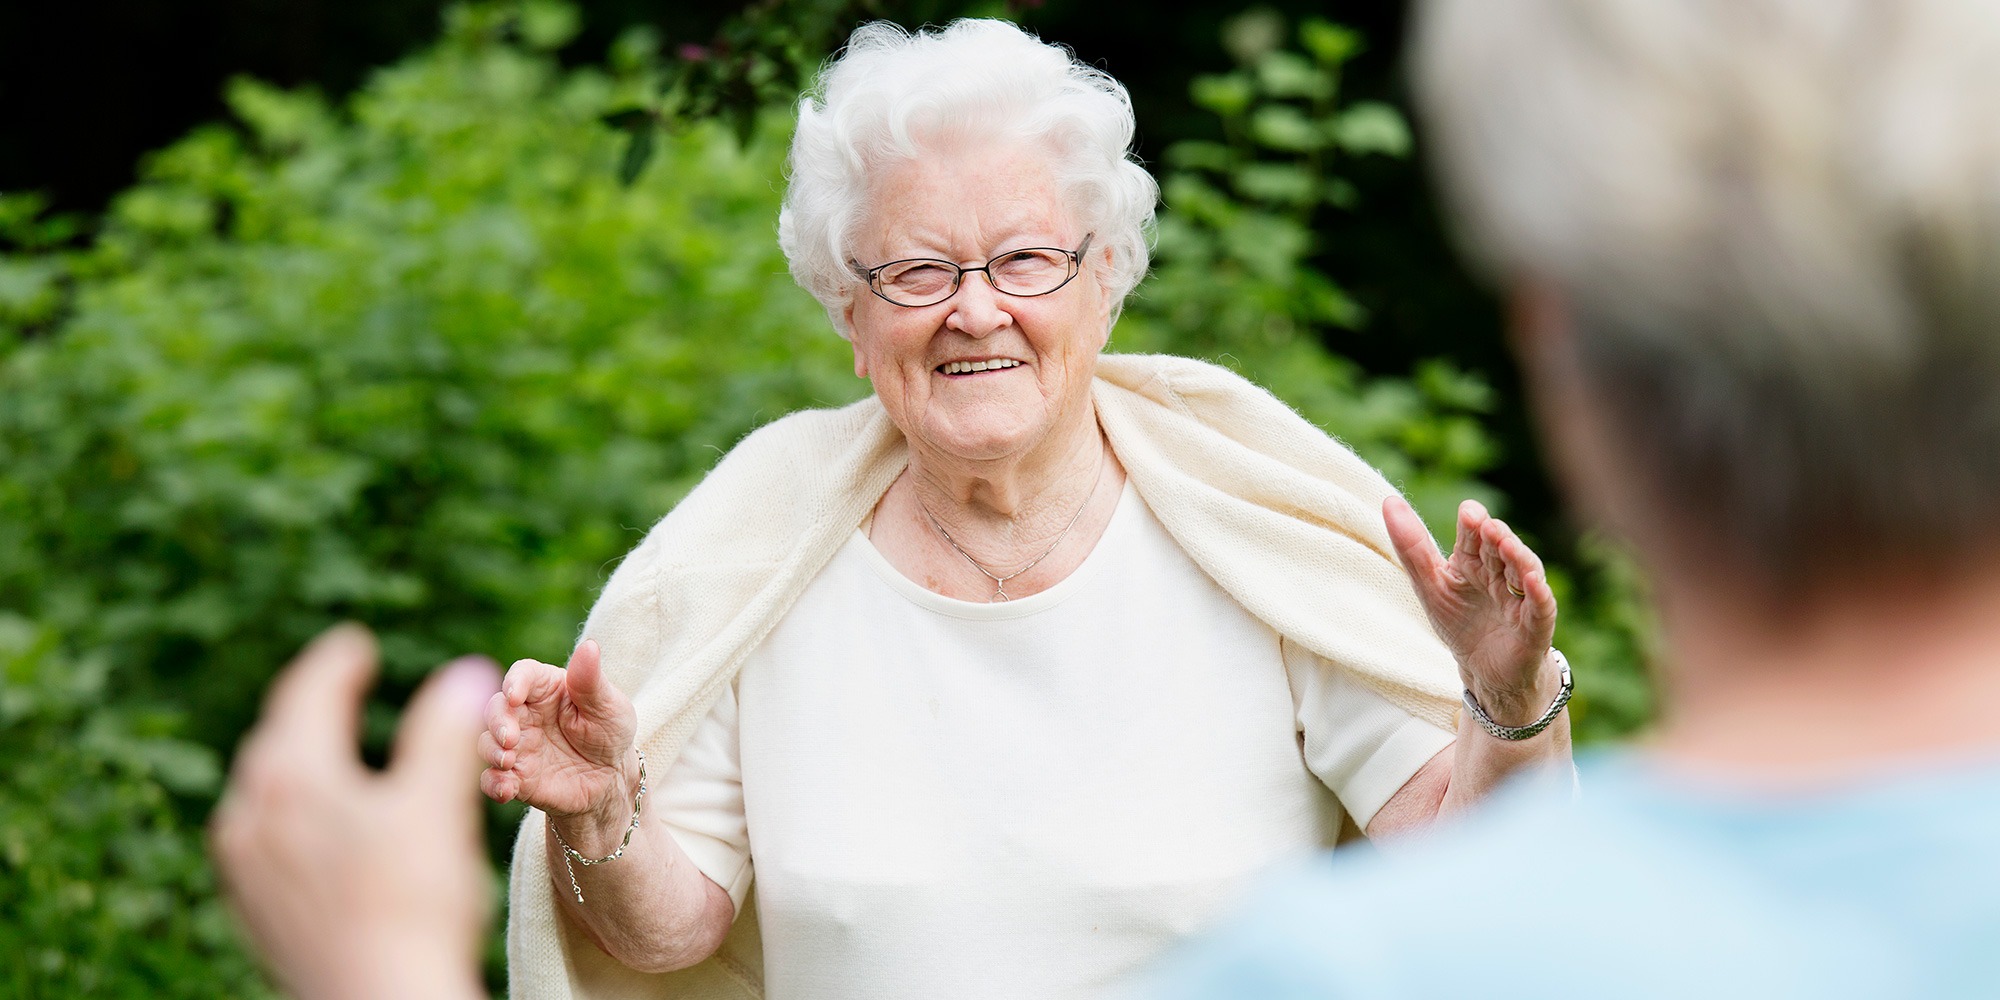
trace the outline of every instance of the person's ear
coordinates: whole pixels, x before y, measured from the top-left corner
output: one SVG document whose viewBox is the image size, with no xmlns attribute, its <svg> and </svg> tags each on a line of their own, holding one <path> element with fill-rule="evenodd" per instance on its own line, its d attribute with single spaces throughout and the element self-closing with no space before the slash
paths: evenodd
<svg viewBox="0 0 2000 1000">
<path fill-rule="evenodd" d="M 846 336 L 854 355 L 854 369 L 857 377 L 866 379 L 868 375 L 866 360 L 854 320 L 856 305 L 856 297 L 850 295 L 842 308 L 842 318 Z"/>
<path fill-rule="evenodd" d="M 1100 300 L 1100 316 L 1103 332 L 1098 345 L 1100 352 L 1109 341 L 1113 316 L 1115 309 L 1115 303 L 1111 288 L 1113 268 L 1116 261 L 1115 248 L 1107 244 L 1100 249 L 1100 257 L 1095 276 L 1099 290 Z"/>
</svg>

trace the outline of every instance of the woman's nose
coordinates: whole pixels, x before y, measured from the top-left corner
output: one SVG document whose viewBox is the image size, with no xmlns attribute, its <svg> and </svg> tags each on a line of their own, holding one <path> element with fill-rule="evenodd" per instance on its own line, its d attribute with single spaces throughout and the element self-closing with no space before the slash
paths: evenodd
<svg viewBox="0 0 2000 1000">
<path fill-rule="evenodd" d="M 1011 316 L 1003 306 L 1001 294 L 993 286 L 986 271 L 965 274 L 961 279 L 959 287 L 948 301 L 952 307 L 946 321 L 947 327 L 974 337 L 982 337 L 1005 328 L 1011 324 Z"/>
</svg>

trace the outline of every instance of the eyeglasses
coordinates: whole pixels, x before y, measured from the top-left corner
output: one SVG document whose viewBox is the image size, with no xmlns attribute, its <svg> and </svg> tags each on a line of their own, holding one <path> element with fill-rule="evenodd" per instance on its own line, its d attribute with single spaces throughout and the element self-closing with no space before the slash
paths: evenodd
<svg viewBox="0 0 2000 1000">
<path fill-rule="evenodd" d="M 870 269 L 853 260 L 848 263 L 878 297 L 900 306 L 916 308 L 937 304 L 955 295 L 967 273 L 984 272 L 995 290 L 1016 297 L 1035 297 L 1049 294 L 1067 285 L 1080 271 L 1080 262 L 1095 236 L 1089 233 L 1075 250 L 1037 247 L 1008 250 L 992 258 L 983 266 L 966 268 L 945 260 L 924 258 L 900 259 Z"/>
</svg>

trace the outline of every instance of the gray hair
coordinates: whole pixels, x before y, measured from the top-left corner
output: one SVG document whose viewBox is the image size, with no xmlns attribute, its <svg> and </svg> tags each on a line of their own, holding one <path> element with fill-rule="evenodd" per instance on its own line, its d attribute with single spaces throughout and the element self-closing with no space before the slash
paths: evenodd
<svg viewBox="0 0 2000 1000">
<path fill-rule="evenodd" d="M 2000 537 L 2000 211 L 2000 4 L 1943 0 L 1431 0 L 1422 13 L 1413 60 L 1444 185 L 1470 258 L 1496 280 L 1551 283 L 1572 309 L 1573 365 L 1666 516 L 1767 584 L 1791 588 L 1817 572 L 1887 560 L 1932 560 Z"/>
<path fill-rule="evenodd" d="M 779 240 L 796 281 L 822 303 L 840 334 L 848 336 L 842 309 L 862 285 L 848 265 L 853 237 L 865 214 L 870 172 L 924 154 L 924 143 L 966 135 L 996 135 L 1040 144 L 1049 151 L 1061 198 L 1080 225 L 1096 234 L 1095 245 L 1113 250 L 1106 290 L 1116 310 L 1146 273 L 1158 187 L 1129 151 L 1136 125 L 1126 88 L 1102 71 L 1080 62 L 1065 48 L 1040 41 L 1007 21 L 964 19 L 912 34 L 889 22 L 868 23 L 853 32 L 844 51 L 823 68 L 813 89 L 802 99 L 789 160 L 789 182 L 779 222 Z"/>
</svg>

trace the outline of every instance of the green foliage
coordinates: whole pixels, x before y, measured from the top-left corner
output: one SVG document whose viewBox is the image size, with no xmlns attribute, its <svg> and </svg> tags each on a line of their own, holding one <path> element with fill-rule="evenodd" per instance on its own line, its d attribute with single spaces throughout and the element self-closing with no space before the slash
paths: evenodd
<svg viewBox="0 0 2000 1000">
<path fill-rule="evenodd" d="M 1571 704 L 1575 738 L 1581 742 L 1609 741 L 1628 736 L 1654 718 L 1657 693 L 1645 666 L 1658 658 L 1652 641 L 1658 630 L 1638 570 L 1628 557 L 1599 539 L 1587 536 L 1579 547 L 1579 562 L 1573 571 L 1560 567 L 1550 567 L 1550 580 L 1562 609 L 1555 641 L 1570 660 L 1576 679 L 1576 694 Z"/>
<path fill-rule="evenodd" d="M 234 744 L 271 672 L 313 633 L 341 617 L 367 621 L 382 634 L 387 682 L 368 718 L 378 744 L 397 700 L 431 664 L 468 649 L 560 659 L 613 562 L 747 430 L 802 405 L 842 404 L 866 392 L 818 305 L 791 284 L 774 236 L 786 115 L 764 114 L 747 146 L 715 124 L 691 123 L 662 139 L 653 164 L 628 188 L 615 177 L 620 142 L 599 118 L 652 85 L 644 56 L 620 70 L 561 70 L 549 48 L 563 33 L 497 30 L 501 8 L 460 8 L 438 47 L 379 74 L 344 108 L 243 80 L 229 88 L 236 125 L 205 127 L 149 159 L 142 182 L 117 200 L 88 249 L 55 252 L 15 236 L 0 265 L 0 608 L 18 609 L 109 672 L 98 693 L 119 705 L 171 702 L 182 709 L 181 735 L 220 751 Z M 69 884 L 127 884 L 137 876 L 52 856 L 43 870 L 72 872 Z M 156 826 L 195 878 L 204 879 L 194 827 Z M 45 810 L 55 793 L 10 783 L 0 796 L 10 811 Z M 199 915 L 188 911 L 160 941 L 189 939 Z M 13 203 L 15 234 L 40 226 L 31 207 Z M 35 715 L 40 740 L 78 718 Z M 104 852 L 113 823 L 78 833 Z M 172 720 L 154 719 L 145 733 L 174 734 Z M 187 787 L 193 816 L 209 793 Z"/>
<path fill-rule="evenodd" d="M 791 106 L 827 53 L 839 47 L 855 24 L 885 16 L 883 0 L 755 0 L 730 19 L 707 45 L 682 44 L 656 75 L 656 86 L 642 101 L 616 109 L 605 116 L 605 123 L 627 134 L 618 174 L 629 184 L 651 160 L 660 133 L 686 122 L 724 122 L 744 144 L 750 142 L 760 117 L 771 109 Z M 954 17 L 998 16 L 1015 5 L 941 0 L 903 0 L 896 9 L 904 23 L 941 23 Z M 650 32 L 640 32 L 627 45 L 657 43 Z M 614 66 L 625 54 L 614 48 Z"/>
<path fill-rule="evenodd" d="M 1355 206 L 1356 191 L 1338 169 L 1353 156 L 1408 154 L 1408 130 L 1397 112 L 1381 104 L 1341 102 L 1339 86 L 1343 65 L 1361 50 L 1360 40 L 1344 28 L 1319 19 L 1307 20 L 1297 32 L 1304 53 L 1287 47 L 1290 29 L 1278 15 L 1257 10 L 1227 24 L 1223 42 L 1240 64 L 1229 73 L 1199 77 L 1190 84 L 1191 98 L 1218 117 L 1225 142 L 1182 141 L 1168 148 L 1154 274 L 1130 303 L 1114 340 L 1116 347 L 1208 357 L 1230 365 L 1276 392 L 1319 426 L 1342 439 L 1401 486 L 1430 523 L 1448 534 L 1457 502 L 1471 496 L 1498 507 L 1502 498 L 1476 478 L 1497 459 L 1496 448 L 1479 421 L 1493 406 L 1493 392 L 1481 379 L 1442 362 L 1426 362 L 1407 378 L 1368 377 L 1354 364 L 1322 347 L 1327 330 L 1360 327 L 1368 317 L 1332 276 L 1316 267 L 1317 219 Z"/>
<path fill-rule="evenodd" d="M 272 666 L 330 619 L 358 617 L 382 631 L 390 678 L 407 683 L 432 663 L 468 648 L 561 655 L 609 560 L 615 559 L 746 430 L 802 404 L 844 402 L 864 392 L 815 302 L 790 285 L 772 234 L 784 121 L 767 115 L 752 146 L 740 148 L 712 127 L 692 126 L 663 142 L 659 161 L 630 189 L 615 181 L 616 143 L 597 118 L 631 81 L 591 69 L 563 74 L 549 55 L 483 32 L 473 10 L 439 49 L 379 75 L 341 116 L 315 98 L 239 81 L 229 95 L 243 128 L 205 128 L 151 159 L 144 182 L 118 200 L 95 247 L 70 267 L 83 275 L 60 336 L 17 344 L 0 371 L 0 534 L 0 604 L 28 609 L 81 648 L 106 651 L 142 689 L 173 692 L 218 748 L 235 736 Z"/>
<path fill-rule="evenodd" d="M 153 157 L 86 247 L 28 198 L 0 197 L 0 591 L 1 746 L 17 764 L 0 796 L 0 953 L 21 957 L 2 978 L 19 995 L 255 994 L 261 989 L 216 908 L 195 824 L 215 791 L 216 757 L 240 735 L 272 670 L 330 620 L 364 619 L 382 634 L 387 680 L 367 718 L 378 745 L 398 699 L 429 666 L 464 650 L 560 658 L 613 562 L 747 430 L 800 406 L 844 404 L 867 391 L 816 303 L 792 284 L 774 238 L 790 86 L 755 93 L 747 132 L 673 104 L 673 74 L 645 32 L 621 37 L 605 65 L 563 70 L 553 54 L 577 29 L 570 7 L 533 0 L 455 7 L 439 45 L 378 74 L 344 106 L 242 80 L 228 89 L 234 123 L 201 128 Z M 1339 168 L 1356 156 L 1405 156 L 1409 130 L 1391 107 L 1340 101 L 1340 71 L 1362 42 L 1323 20 L 1299 28 L 1258 14 L 1230 26 L 1237 71 L 1194 81 L 1192 96 L 1219 116 L 1224 142 L 1184 142 L 1169 150 L 1156 275 L 1129 305 L 1113 346 L 1216 358 L 1259 380 L 1387 472 L 1440 527 L 1463 496 L 1504 504 L 1478 477 L 1497 457 L 1481 421 L 1495 403 L 1485 382 L 1439 362 L 1400 378 L 1371 378 L 1323 347 L 1325 335 L 1368 319 L 1335 279 L 1312 265 L 1317 219 L 1364 208 Z M 1580 668 L 1579 732 L 1604 736 L 1642 722 L 1650 703 L 1639 664 L 1646 627 L 1616 560 L 1595 559 L 1580 576 L 1562 575 L 1565 644 Z"/>
<path fill-rule="evenodd" d="M 1375 465 L 1402 489 L 1446 547 L 1452 542 L 1457 504 L 1473 497 L 1504 516 L 1507 500 L 1478 479 L 1500 456 L 1482 421 L 1494 407 L 1494 392 L 1482 379 L 1442 361 L 1424 362 L 1408 378 L 1366 377 L 1357 365 L 1325 349 L 1329 332 L 1362 327 L 1368 315 L 1315 261 L 1323 222 L 1342 213 L 1366 210 L 1340 168 L 1358 156 L 1407 157 L 1411 131 L 1398 111 L 1382 103 L 1341 101 L 1341 70 L 1364 46 L 1355 33 L 1324 20 L 1308 19 L 1297 27 L 1298 51 L 1286 46 L 1292 33 L 1279 15 L 1258 9 L 1227 24 L 1223 43 L 1239 63 L 1235 70 L 1192 80 L 1190 98 L 1217 116 L 1224 141 L 1182 141 L 1168 148 L 1154 273 L 1130 304 L 1113 342 L 1121 349 L 1161 351 L 1216 359 L 1260 382 Z M 1653 694 L 1646 668 L 1650 627 L 1633 570 L 1606 547 L 1583 545 L 1580 568 L 1550 567 L 1562 610 L 1556 639 L 1577 667 L 1576 731 L 1580 739 L 1608 739 L 1629 733 L 1650 718 Z"/>
<path fill-rule="evenodd" d="M 214 751 L 175 737 L 180 720 L 172 711 L 107 701 L 112 666 L 102 654 L 75 658 L 61 648 L 54 633 L 15 615 L 0 614 L 0 757 L 8 761 L 7 790 L 0 798 L 0 953 L 10 957 L 0 968 L 0 993 L 21 998 L 118 996 L 193 997 L 268 995 L 257 972 L 236 945 L 227 915 L 218 902 L 196 832 L 183 817 L 181 803 L 214 794 L 220 773 Z"/>
</svg>

